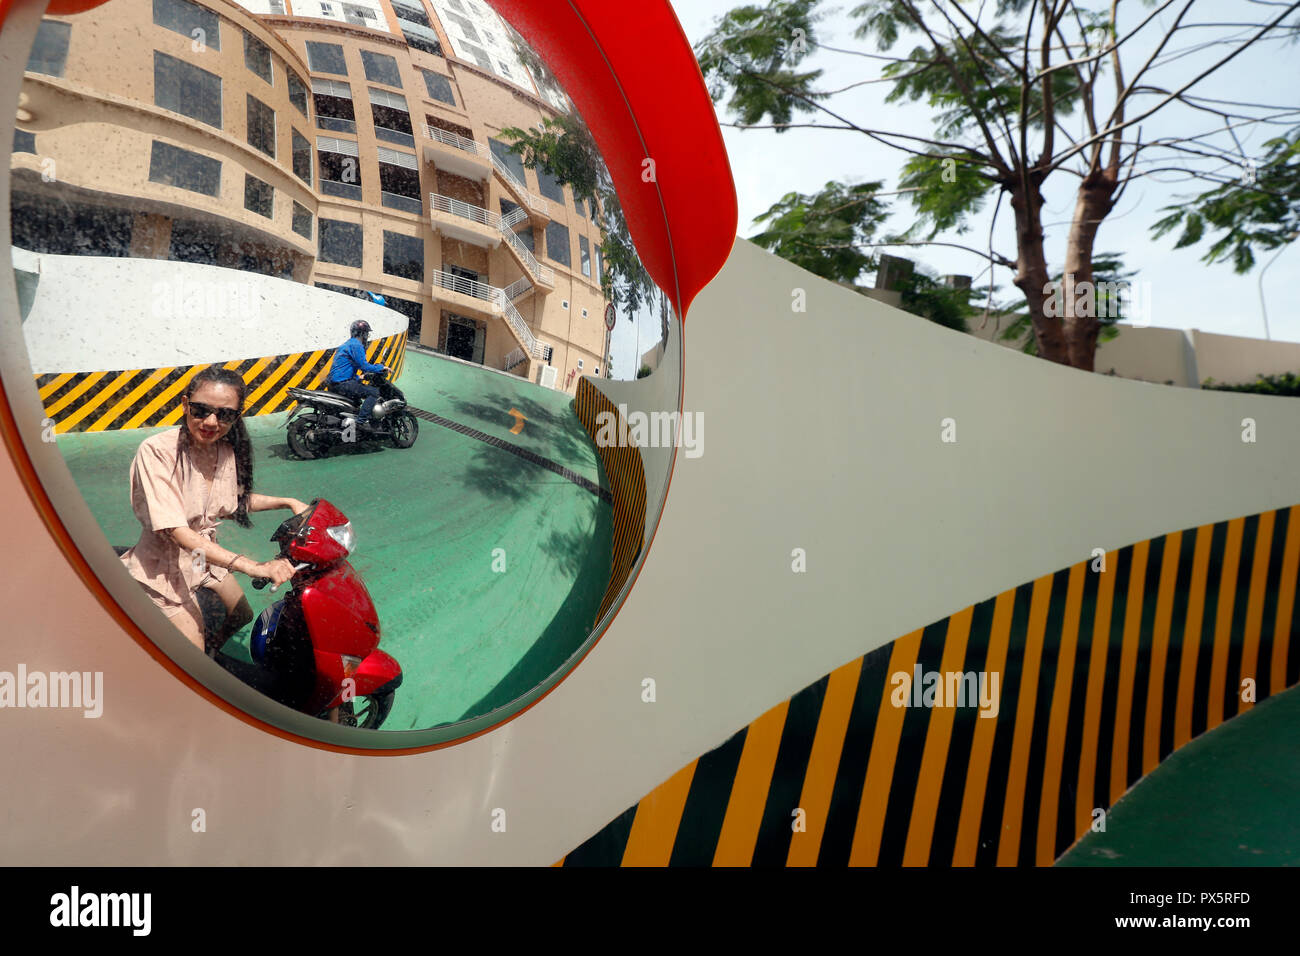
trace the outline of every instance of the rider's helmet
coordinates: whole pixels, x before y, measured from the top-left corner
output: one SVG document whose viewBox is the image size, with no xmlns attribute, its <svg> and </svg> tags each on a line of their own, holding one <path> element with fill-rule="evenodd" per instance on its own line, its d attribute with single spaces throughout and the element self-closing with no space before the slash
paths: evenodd
<svg viewBox="0 0 1300 956">
<path fill-rule="evenodd" d="M 368 343 L 369 337 L 372 330 L 368 322 L 359 319 L 350 326 L 350 337 L 361 337 L 363 345 Z"/>
</svg>

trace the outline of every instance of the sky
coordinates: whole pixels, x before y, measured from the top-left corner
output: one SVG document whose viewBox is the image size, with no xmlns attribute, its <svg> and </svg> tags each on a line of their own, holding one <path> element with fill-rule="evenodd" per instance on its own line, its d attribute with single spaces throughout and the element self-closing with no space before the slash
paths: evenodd
<svg viewBox="0 0 1300 956">
<path fill-rule="evenodd" d="M 1261 268 L 1271 339 L 1300 343 L 1300 310 L 1297 306 L 1297 279 L 1300 275 L 1300 242 L 1259 256 L 1253 272 L 1237 276 L 1229 263 L 1207 265 L 1200 260 L 1210 242 L 1175 251 L 1176 232 L 1154 240 L 1149 227 L 1162 215 L 1159 208 L 1210 187 L 1198 181 L 1176 181 L 1173 174 L 1160 174 L 1134 181 L 1099 230 L 1096 252 L 1118 251 L 1149 299 L 1149 324 L 1263 339 L 1266 335 L 1260 297 Z M 832 180 L 852 182 L 883 180 L 886 191 L 895 189 L 905 154 L 853 132 L 823 130 L 743 131 L 722 126 L 739 199 L 739 236 L 750 237 L 758 231 L 751 221 L 790 191 L 813 193 Z M 1298 111 L 1285 119 L 1300 123 L 1300 45 L 1278 40 L 1258 44 L 1188 91 L 1204 97 L 1270 105 Z M 891 104 L 883 101 L 890 84 L 868 84 L 837 97 L 834 108 L 860 125 L 930 136 L 932 114 L 924 104 Z M 1230 30 L 1206 26 L 1178 34 L 1145 79 L 1167 89 L 1182 85 L 1227 53 L 1230 48 L 1191 49 L 1211 36 L 1219 38 Z M 1044 220 L 1048 263 L 1056 271 L 1063 265 L 1066 231 L 1072 218 L 1077 177 L 1056 173 L 1047 181 Z M 936 246 L 880 250 L 908 257 L 936 273 L 973 275 L 977 286 L 987 282 L 986 261 L 970 253 Z M 612 342 L 615 378 L 631 377 L 628 366 L 658 340 L 658 316 L 634 324 L 620 317 Z M 1143 142 L 1164 135 L 1221 131 L 1223 119 L 1174 104 L 1142 123 Z M 864 58 L 821 51 L 800 66 L 825 69 L 824 85 L 832 89 L 879 76 L 878 67 Z M 690 43 L 697 44 L 738 0 L 670 0 Z M 1246 0 L 1199 0 L 1183 24 L 1257 19 L 1275 8 Z M 1183 6 L 1181 1 L 1159 15 L 1126 46 L 1125 71 L 1131 78 Z M 853 40 L 846 11 L 854 4 L 821 3 L 828 16 L 816 27 L 827 44 L 871 51 L 870 41 Z M 987 245 L 993 203 L 988 203 L 966 234 L 935 237 L 978 247 Z M 1285 128 L 1256 125 L 1237 132 L 1243 158 L 1259 156 L 1262 143 Z M 995 250 L 1015 259 L 1015 242 L 1005 198 L 993 242 Z M 911 206 L 903 197 L 891 197 L 894 214 L 883 232 L 902 231 L 913 221 Z M 1010 271 L 999 267 L 994 278 L 1003 297 L 1015 294 Z M 1151 13 L 1147 6 L 1130 4 L 1129 24 Z M 891 52 L 909 51 L 916 41 L 906 35 Z M 1082 120 L 1076 115 L 1063 122 L 1077 136 Z M 1227 134 L 1217 133 L 1212 141 L 1236 148 Z M 720 123 L 732 120 L 718 104 Z"/>
</svg>

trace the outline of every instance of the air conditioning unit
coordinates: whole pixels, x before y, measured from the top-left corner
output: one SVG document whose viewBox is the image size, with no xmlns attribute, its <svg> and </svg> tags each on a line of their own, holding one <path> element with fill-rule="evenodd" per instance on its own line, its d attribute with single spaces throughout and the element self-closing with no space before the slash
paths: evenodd
<svg viewBox="0 0 1300 956">
<path fill-rule="evenodd" d="M 537 384 L 549 388 L 554 389 L 556 385 L 558 374 L 557 367 L 546 365 L 540 368 L 538 374 Z"/>
</svg>

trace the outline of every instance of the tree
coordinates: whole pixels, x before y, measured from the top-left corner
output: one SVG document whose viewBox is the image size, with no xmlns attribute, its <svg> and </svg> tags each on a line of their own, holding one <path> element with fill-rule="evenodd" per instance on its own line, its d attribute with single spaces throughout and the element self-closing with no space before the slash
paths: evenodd
<svg viewBox="0 0 1300 956">
<path fill-rule="evenodd" d="M 977 5 L 949 0 L 866 0 L 850 9 L 857 41 L 873 40 L 876 50 L 828 45 L 819 40 L 820 0 L 771 0 L 730 10 L 695 49 L 713 99 L 724 102 L 738 129 L 839 129 L 904 152 L 898 185 L 913 207 L 916 221 L 901 234 L 873 240 L 883 218 L 868 210 L 864 193 L 852 194 L 862 213 L 854 222 L 843 204 L 853 188 L 834 182 L 819 194 L 786 204 L 764 236 L 770 247 L 789 246 L 830 276 L 854 265 L 846 250 L 868 255 L 880 246 L 934 244 L 962 248 L 1014 274 L 1039 356 L 1090 371 L 1105 322 L 1067 295 L 1062 314 L 1053 314 L 1054 275 L 1081 285 L 1098 279 L 1094 248 L 1100 228 L 1134 180 L 1171 170 L 1221 187 L 1234 183 L 1241 205 L 1222 210 L 1225 227 L 1248 229 L 1262 243 L 1267 210 L 1251 206 L 1262 190 L 1239 175 L 1244 162 L 1215 126 L 1209 132 L 1190 126 L 1184 135 L 1143 139 L 1143 122 L 1159 113 L 1163 122 L 1178 109 L 1194 120 L 1206 114 L 1228 121 L 1227 136 L 1256 124 L 1276 123 L 1278 108 L 1220 101 L 1202 95 L 1194 88 L 1252 47 L 1274 39 L 1294 39 L 1300 2 L 1252 3 L 1237 23 L 1204 23 L 1187 18 L 1197 0 L 1111 0 L 1103 5 L 1073 0 L 995 0 Z M 835 106 L 837 96 L 866 83 L 889 83 L 888 102 L 925 102 L 934 112 L 934 132 L 929 138 L 854 121 Z M 1044 184 L 1053 177 L 1076 176 L 1073 217 L 1067 226 L 1061 268 L 1051 269 L 1045 247 Z M 824 89 L 822 69 L 806 67 L 814 55 L 857 57 L 865 64 L 881 64 L 878 74 L 837 90 Z M 991 202 L 994 210 L 988 240 L 982 249 L 937 236 L 970 231 L 970 218 Z M 995 251 L 992 240 L 1005 199 L 1014 220 L 1015 256 Z M 887 53 L 907 34 L 918 39 L 902 56 Z M 1160 33 L 1159 17 L 1168 10 L 1173 21 Z M 1131 55 L 1144 42 L 1152 50 L 1144 58 Z M 792 234 L 796 225 L 808 232 L 802 243 Z M 1209 61 L 1188 68 L 1191 53 Z"/>
<path fill-rule="evenodd" d="M 1115 339 L 1119 334 L 1117 323 L 1129 318 L 1124 290 L 1129 287 L 1135 272 L 1124 270 L 1122 257 L 1114 252 L 1094 255 L 1093 265 L 1094 285 L 1084 293 L 1094 295 L 1094 309 L 1099 326 L 1098 343 Z M 1003 311 L 1009 313 L 1010 321 L 1006 329 L 1002 330 L 998 338 L 1018 345 L 1025 354 L 1037 355 L 1037 340 L 1033 333 L 1032 319 L 1029 311 L 1022 302 L 1018 311 L 1013 311 L 1016 303 L 1009 303 Z M 1078 287 L 1068 288 L 1061 273 L 1057 273 L 1052 280 L 1047 301 L 1050 310 L 1062 315 L 1066 294 L 1073 294 L 1078 301 Z"/>
<path fill-rule="evenodd" d="M 512 28 L 510 34 L 517 55 L 535 79 L 540 90 L 555 105 L 565 104 L 567 109 L 558 113 L 557 118 L 545 118 L 541 128 L 505 128 L 500 136 L 530 169 L 544 168 L 561 184 L 571 187 L 576 203 L 589 202 L 595 221 L 601 232 L 601 280 L 604 297 L 631 319 L 642 306 L 652 307 L 662 295 L 637 253 L 608 168 L 585 121 L 572 107 L 549 67 Z"/>
</svg>

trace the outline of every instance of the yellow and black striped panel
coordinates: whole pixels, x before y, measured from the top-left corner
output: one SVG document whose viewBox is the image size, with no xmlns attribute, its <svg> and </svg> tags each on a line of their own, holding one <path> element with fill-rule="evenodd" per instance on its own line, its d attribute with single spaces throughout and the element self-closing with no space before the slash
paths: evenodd
<svg viewBox="0 0 1300 956">
<path fill-rule="evenodd" d="M 611 491 L 613 503 L 613 551 L 610 581 L 596 620 L 603 618 L 613 603 L 641 551 L 645 530 L 646 486 L 643 462 L 636 446 L 602 448 L 597 440 L 599 415 L 607 412 L 619 418 L 619 434 L 626 434 L 623 422 L 614 406 L 597 388 L 584 378 L 579 381 L 575 402 L 577 416 L 596 444 Z"/>
<path fill-rule="evenodd" d="M 36 384 L 47 418 L 53 420 L 56 433 L 104 431 L 174 425 L 181 420 L 180 398 L 191 378 L 207 364 L 153 369 L 100 372 L 45 373 L 36 375 Z M 245 415 L 261 415 L 285 410 L 293 404 L 288 388 L 317 388 L 323 382 L 335 349 L 314 351 L 225 362 L 224 367 L 238 372 L 249 385 L 245 406 Z M 406 333 L 402 333 L 372 342 L 366 350 L 370 361 L 391 366 L 399 376 L 404 364 Z"/>
<path fill-rule="evenodd" d="M 1175 532 L 1106 554 L 1104 572 L 1081 563 L 995 596 L 856 659 L 768 711 L 718 748 L 697 759 L 564 858 L 564 865 L 901 865 L 974 866 L 1051 864 L 1088 830 L 1095 808 L 1106 809 L 1172 751 L 1246 709 L 1300 680 L 1300 616 L 1294 613 L 1300 560 L 1299 506 Z M 979 717 L 978 707 L 896 706 L 891 676 L 919 668 L 924 672 L 987 672 L 1001 675 L 997 717 Z"/>
</svg>

